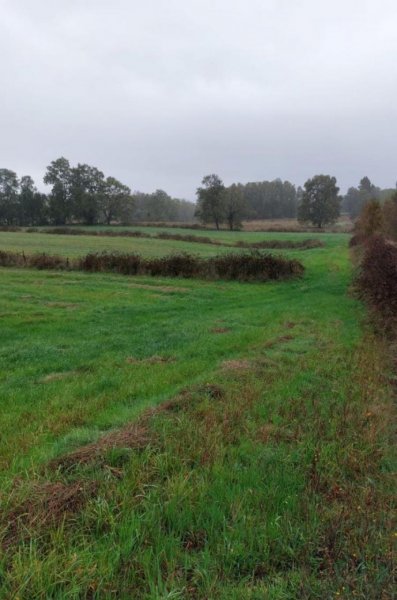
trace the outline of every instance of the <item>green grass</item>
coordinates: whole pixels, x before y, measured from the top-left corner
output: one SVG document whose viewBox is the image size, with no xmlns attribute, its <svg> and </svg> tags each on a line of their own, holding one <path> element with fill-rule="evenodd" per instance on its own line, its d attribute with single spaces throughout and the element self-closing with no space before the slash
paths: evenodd
<svg viewBox="0 0 397 600">
<path fill-rule="evenodd" d="M 113 251 L 136 252 L 148 256 L 159 256 L 182 251 L 206 256 L 233 251 L 233 248 L 192 242 L 186 242 L 145 238 L 101 237 L 18 232 L 0 232 L 0 250 L 17 251 L 23 251 L 28 254 L 38 253 L 57 254 L 72 257 L 81 256 L 91 252 Z M 206 231 L 204 235 L 223 242 L 232 243 L 239 241 L 255 242 L 265 240 L 300 240 L 310 238 L 320 239 L 330 247 L 346 242 L 349 237 L 345 234 L 261 233 L 253 232 L 248 232 Z M 197 233 L 188 229 L 170 229 L 171 234 L 183 234 L 194 235 Z M 143 233 L 158 234 L 162 229 L 146 228 L 128 228 L 137 230 L 141 229 Z M 201 235 L 204 233 L 198 230 L 197 235 Z"/>
<path fill-rule="evenodd" d="M 303 252 L 286 252 L 303 260 L 307 272 L 301 281 L 260 284 L 213 282 L 1 269 L 0 397 L 2 401 L 0 451 L 4 537 L 9 541 L 8 521 L 30 503 L 36 516 L 7 543 L 0 569 L 0 598 L 126 598 L 294 599 L 299 598 L 391 598 L 391 469 L 390 428 L 392 393 L 388 380 L 387 350 L 363 325 L 364 311 L 348 292 L 351 276 L 346 235 L 322 235 L 327 247 Z M 0 233 L 0 248 L 76 255 L 105 248 L 163 254 L 174 248 L 212 254 L 220 249 L 197 244 L 153 240 Z M 136 419 L 147 409 L 175 397 L 185 389 L 181 410 L 160 412 L 144 421 L 151 441 L 140 451 L 122 447 L 89 464 L 58 472 L 48 468 L 48 462 Z M 52 522 L 43 518 L 50 509 L 40 501 L 40 490 L 49 482 L 81 486 L 82 505 Z M 252 234 L 220 232 L 227 239 L 299 239 L 299 234 Z M 95 482 L 95 493 L 86 492 L 87 482 Z M 223 392 L 214 397 L 209 383 Z"/>
</svg>

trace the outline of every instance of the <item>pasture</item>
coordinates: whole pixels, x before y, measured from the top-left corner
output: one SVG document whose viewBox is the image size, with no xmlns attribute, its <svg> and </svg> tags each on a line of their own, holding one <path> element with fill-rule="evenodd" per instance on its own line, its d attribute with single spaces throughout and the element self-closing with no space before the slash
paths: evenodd
<svg viewBox="0 0 397 600">
<path fill-rule="evenodd" d="M 142 237 L 100 237 L 80 235 L 75 236 L 43 233 L 39 231 L 34 233 L 22 232 L 0 232 L 0 250 L 19 252 L 23 251 L 27 254 L 41 253 L 56 254 L 72 258 L 81 256 L 91 252 L 110 252 L 114 251 L 139 253 L 145 256 L 161 256 L 177 252 L 197 253 L 203 256 L 210 256 L 220 253 L 230 252 L 232 249 L 228 246 L 205 244 L 193 242 Z M 171 229 L 150 227 L 120 227 L 118 228 L 108 228 L 107 231 L 113 229 L 116 233 L 122 231 L 140 232 L 144 235 L 157 236 L 163 232 L 173 235 L 189 235 L 193 237 L 203 236 L 208 237 L 221 244 L 234 244 L 240 242 L 256 243 L 265 240 L 287 240 L 298 241 L 304 239 L 318 239 L 323 242 L 327 242 L 327 247 L 332 248 L 341 243 L 345 243 L 348 237 L 344 234 L 299 233 L 257 232 L 199 231 L 176 228 Z M 94 227 L 92 231 L 102 231 L 105 227 Z"/>
<path fill-rule="evenodd" d="M 301 260 L 307 269 L 301 279 L 262 284 L 29 270 L 18 268 L 0 268 L 1 513 L 0 598 L 42 598 L 201 599 L 392 598 L 391 462 L 390 421 L 393 400 L 387 348 L 365 323 L 365 310 L 350 293 L 352 271 L 346 234 L 204 232 L 224 242 L 321 237 L 325 247 L 306 250 L 280 250 L 275 253 Z M 155 257 L 182 250 L 208 256 L 232 250 L 226 247 L 161 239 L 119 238 L 0 232 L 0 250 L 49 253 L 72 257 L 105 250 L 136 252 Z M 195 233 L 172 228 L 172 233 Z"/>
</svg>

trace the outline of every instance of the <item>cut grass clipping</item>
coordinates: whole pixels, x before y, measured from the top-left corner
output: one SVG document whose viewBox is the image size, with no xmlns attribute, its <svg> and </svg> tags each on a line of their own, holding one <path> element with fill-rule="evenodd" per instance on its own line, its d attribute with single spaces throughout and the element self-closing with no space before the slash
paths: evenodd
<svg viewBox="0 0 397 600">
<path fill-rule="evenodd" d="M 110 272 L 128 275 L 143 275 L 188 278 L 217 279 L 245 281 L 263 281 L 285 279 L 302 276 L 304 272 L 304 266 L 298 260 L 265 254 L 259 252 L 228 254 L 205 258 L 195 255 L 184 253 L 157 258 L 145 258 L 137 254 L 117 253 L 91 253 L 80 259 L 70 259 L 59 256 L 43 254 L 28 256 L 24 254 L 0 251 L 0 266 L 7 267 L 19 266 L 39 269 L 74 270 L 93 272 Z"/>
</svg>

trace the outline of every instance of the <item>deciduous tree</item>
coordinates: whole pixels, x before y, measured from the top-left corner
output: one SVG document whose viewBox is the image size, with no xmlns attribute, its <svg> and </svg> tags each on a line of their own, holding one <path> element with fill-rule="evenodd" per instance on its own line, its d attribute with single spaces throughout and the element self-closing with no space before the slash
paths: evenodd
<svg viewBox="0 0 397 600">
<path fill-rule="evenodd" d="M 112 177 L 107 177 L 100 198 L 100 202 L 101 210 L 104 216 L 105 222 L 109 225 L 114 220 L 123 220 L 123 214 L 128 204 L 132 202 L 130 192 L 130 188 Z"/>
<path fill-rule="evenodd" d="M 49 214 L 52 221 L 57 225 L 64 225 L 71 219 L 73 210 L 72 196 L 71 192 L 72 182 L 72 172 L 69 161 L 66 158 L 62 157 L 50 163 L 47 169 L 44 179 L 44 183 L 52 185 L 52 189 L 49 198 Z"/>
<path fill-rule="evenodd" d="M 18 206 L 18 224 L 24 226 L 41 225 L 46 223 L 47 203 L 47 198 L 45 194 L 38 192 L 33 180 L 29 175 L 21 176 Z"/>
<path fill-rule="evenodd" d="M 317 175 L 311 179 L 307 180 L 305 184 L 301 202 L 298 208 L 298 220 L 302 222 L 310 222 L 320 228 L 327 224 L 334 223 L 339 216 L 341 199 L 338 194 L 339 190 L 336 184 L 336 178 L 326 175 Z"/>
<path fill-rule="evenodd" d="M 225 186 L 217 174 L 212 174 L 204 177 L 202 181 L 202 187 L 197 188 L 197 207 L 195 215 L 204 223 L 208 223 L 213 222 L 218 231 L 220 227 L 220 224 L 224 222 L 225 218 Z"/>
<path fill-rule="evenodd" d="M 18 213 L 18 197 L 19 183 L 17 175 L 14 171 L 4 168 L 0 169 L 0 223 L 4 225 L 11 225 L 17 223 Z"/>
<path fill-rule="evenodd" d="M 70 178 L 70 191 L 72 199 L 72 209 L 73 217 L 78 221 L 88 225 L 92 225 L 96 223 L 100 215 L 100 198 L 105 186 L 104 174 L 95 167 L 85 164 L 80 164 L 71 169 Z"/>
<path fill-rule="evenodd" d="M 225 214 L 226 220 L 231 231 L 241 227 L 243 218 L 245 211 L 245 201 L 242 186 L 237 184 L 234 184 L 225 189 Z"/>
</svg>

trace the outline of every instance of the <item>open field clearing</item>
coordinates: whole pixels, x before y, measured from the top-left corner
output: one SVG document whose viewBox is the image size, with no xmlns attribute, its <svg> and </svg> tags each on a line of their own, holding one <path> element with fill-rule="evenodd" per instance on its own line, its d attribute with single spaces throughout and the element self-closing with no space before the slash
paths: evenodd
<svg viewBox="0 0 397 600">
<path fill-rule="evenodd" d="M 281 255 L 301 260 L 307 270 L 301 279 L 261 284 L 28 270 L 0 268 L 0 394 L 1 534 L 0 598 L 41 599 L 244 599 L 351 598 L 388 600 L 393 597 L 392 564 L 393 555 L 391 422 L 393 415 L 393 383 L 388 349 L 365 325 L 365 309 L 349 293 L 352 271 L 345 234 L 318 234 L 326 246 L 305 251 L 280 251 Z M 204 244 L 133 238 L 105 238 L 0 232 L 0 249 L 77 256 L 93 251 L 120 250 L 155 256 L 183 250 L 208 256 L 231 250 Z M 303 234 L 204 232 L 223 240 L 300 239 Z"/>
<path fill-rule="evenodd" d="M 27 254 L 39 253 L 57 254 L 70 257 L 82 256 L 90 252 L 115 251 L 140 253 L 146 256 L 161 256 L 175 252 L 199 253 L 202 257 L 232 251 L 232 247 L 174 240 L 152 239 L 148 238 L 100 237 L 80 235 L 76 236 L 55 234 L 16 232 L 8 232 L 0 231 L 0 250 L 19 252 L 23 251 Z M 297 242 L 307 239 L 318 239 L 329 248 L 333 248 L 342 244 L 347 244 L 348 237 L 344 234 L 315 234 L 263 232 L 193 231 L 186 229 L 161 229 L 144 227 L 146 228 L 123 228 L 123 230 L 140 231 L 145 234 L 158 235 L 163 231 L 167 233 L 174 234 L 197 236 L 203 235 L 221 243 L 232 244 L 240 242 L 255 243 L 267 240 L 272 241 L 276 240 Z M 101 228 L 91 228 L 97 231 Z M 121 231 L 120 227 L 114 230 Z"/>
</svg>

